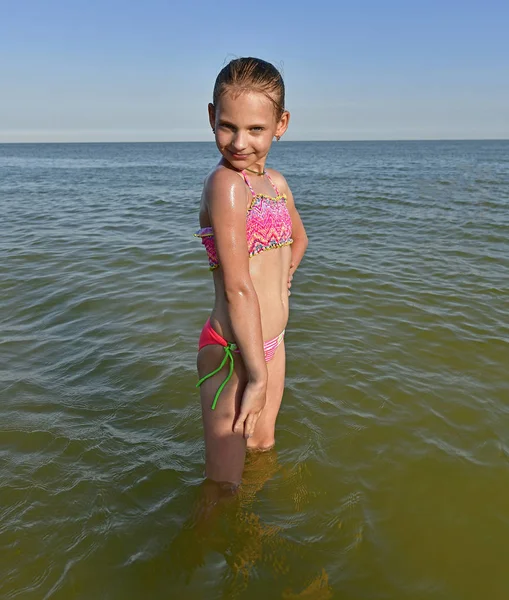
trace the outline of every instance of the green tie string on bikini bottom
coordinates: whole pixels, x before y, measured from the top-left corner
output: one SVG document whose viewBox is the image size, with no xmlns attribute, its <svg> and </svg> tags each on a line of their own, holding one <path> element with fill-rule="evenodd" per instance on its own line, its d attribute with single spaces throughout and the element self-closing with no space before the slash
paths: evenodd
<svg viewBox="0 0 509 600">
<path fill-rule="evenodd" d="M 211 409 L 214 410 L 216 406 L 217 401 L 221 393 L 225 386 L 231 378 L 234 368 L 234 358 L 232 352 L 237 349 L 237 345 L 234 343 L 229 343 L 224 347 L 225 355 L 221 363 L 217 369 L 201 378 L 196 385 L 197 388 L 201 386 L 202 383 L 219 372 L 223 367 L 228 359 L 230 359 L 229 372 L 226 378 L 220 386 L 217 391 L 214 397 L 214 400 L 211 406 Z"/>
</svg>

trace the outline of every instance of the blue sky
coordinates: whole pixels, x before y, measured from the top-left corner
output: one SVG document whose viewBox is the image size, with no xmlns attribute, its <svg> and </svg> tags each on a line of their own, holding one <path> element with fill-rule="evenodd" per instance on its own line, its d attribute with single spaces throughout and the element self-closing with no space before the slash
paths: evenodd
<svg viewBox="0 0 509 600">
<path fill-rule="evenodd" d="M 440 0 L 416 1 L 371 0 L 292 2 L 173 1 L 45 0 L 0 1 L 0 142 L 19 141 L 189 141 L 212 140 L 206 112 L 217 73 L 230 58 L 251 55 L 267 59 L 282 69 L 287 89 L 287 107 L 292 115 L 287 140 L 424 139 L 509 138 L 509 2 Z"/>
</svg>

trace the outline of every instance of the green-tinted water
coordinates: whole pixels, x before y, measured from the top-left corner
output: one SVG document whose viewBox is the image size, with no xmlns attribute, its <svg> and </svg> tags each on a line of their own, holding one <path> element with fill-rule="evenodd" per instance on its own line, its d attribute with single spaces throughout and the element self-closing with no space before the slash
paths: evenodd
<svg viewBox="0 0 509 600">
<path fill-rule="evenodd" d="M 249 458 L 242 494 L 214 509 L 203 505 L 203 449 L 195 367 L 197 337 L 211 305 L 211 279 L 202 247 L 191 235 L 196 228 L 201 180 L 217 156 L 213 144 L 0 145 L 0 597 L 7 599 L 311 598 L 372 599 L 505 599 L 509 594 L 509 463 L 509 142 L 389 142 L 385 143 L 283 143 L 275 147 L 271 162 L 290 182 L 310 238 L 309 251 L 294 281 L 287 338 L 288 374 L 275 452 Z"/>
</svg>

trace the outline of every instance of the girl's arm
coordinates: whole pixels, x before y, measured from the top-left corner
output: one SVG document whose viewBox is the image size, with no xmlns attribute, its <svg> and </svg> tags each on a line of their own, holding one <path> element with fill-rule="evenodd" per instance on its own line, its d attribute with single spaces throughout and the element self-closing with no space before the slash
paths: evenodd
<svg viewBox="0 0 509 600">
<path fill-rule="evenodd" d="M 248 375 L 248 382 L 242 400 L 240 413 L 234 426 L 234 431 L 243 433 L 247 437 L 253 433 L 256 422 L 265 404 L 266 399 L 267 371 L 264 355 L 260 312 L 258 298 L 249 273 L 249 256 L 246 235 L 246 226 L 247 206 L 246 187 L 242 179 L 234 172 L 227 169 L 219 169 L 212 174 L 206 184 L 206 196 L 209 215 L 214 233 L 215 245 L 222 274 L 229 317 L 234 337 L 241 353 Z"/>
<path fill-rule="evenodd" d="M 292 236 L 293 242 L 291 246 L 292 254 L 290 269 L 290 277 L 293 277 L 293 274 L 299 265 L 304 255 L 308 245 L 308 238 L 303 224 L 299 214 L 296 208 L 292 193 L 287 184 L 287 193 L 287 206 L 292 222 Z"/>
</svg>

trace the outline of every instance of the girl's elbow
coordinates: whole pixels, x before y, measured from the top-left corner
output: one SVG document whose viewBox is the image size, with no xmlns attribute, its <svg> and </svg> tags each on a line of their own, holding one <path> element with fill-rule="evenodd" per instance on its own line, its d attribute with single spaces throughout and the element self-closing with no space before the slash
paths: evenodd
<svg viewBox="0 0 509 600">
<path fill-rule="evenodd" d="M 252 285 L 248 282 L 244 281 L 236 281 L 228 284 L 225 281 L 224 292 L 225 298 L 228 304 L 235 304 L 241 302 L 250 297 L 250 296 L 253 291 Z"/>
<path fill-rule="evenodd" d="M 296 241 L 298 242 L 299 246 L 301 246 L 303 250 L 306 250 L 308 246 L 308 238 L 306 233 L 304 232 L 302 235 L 298 236 L 297 240 Z"/>
</svg>

